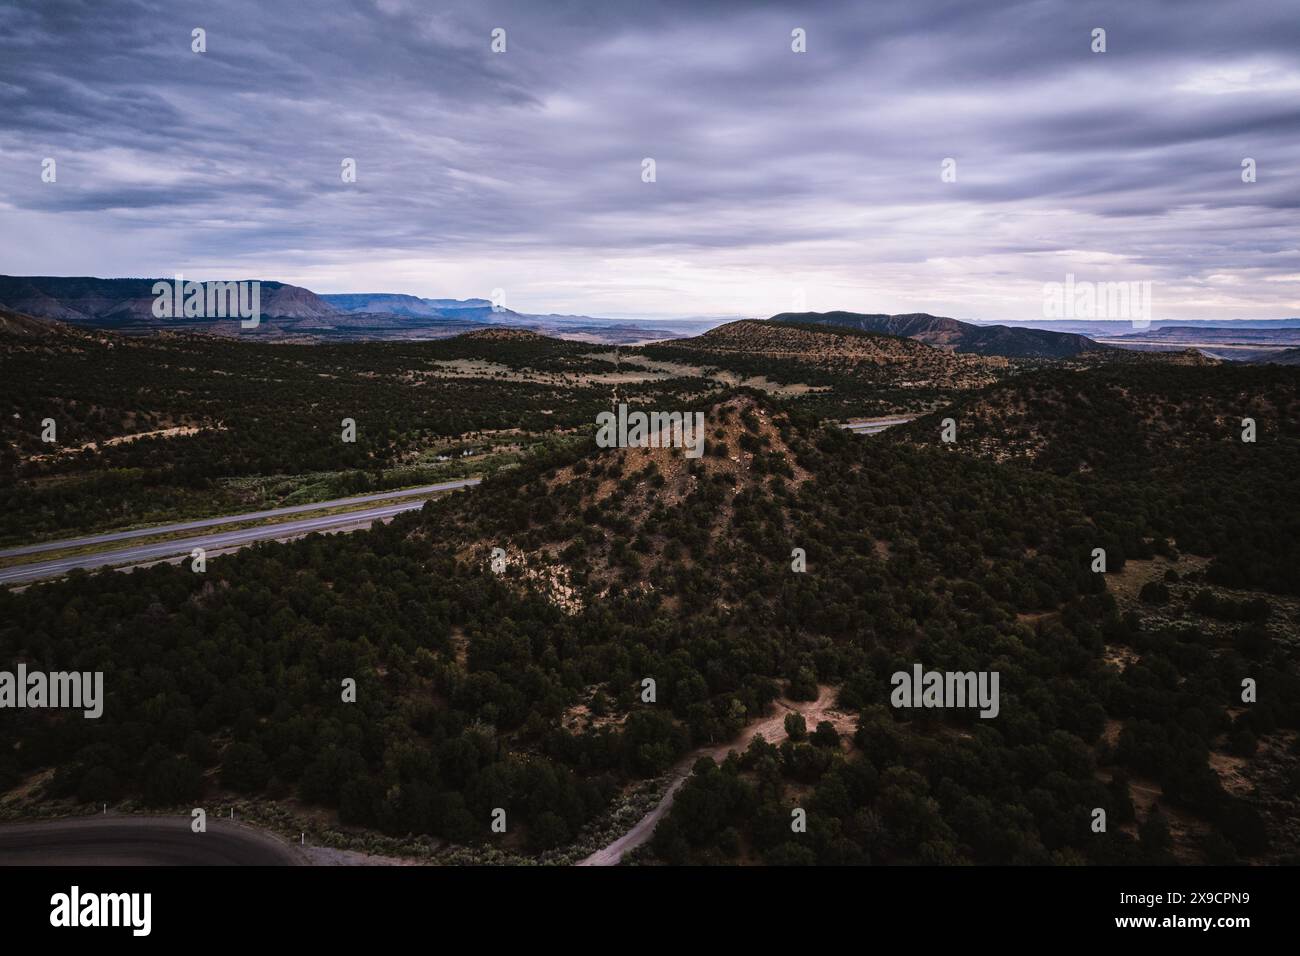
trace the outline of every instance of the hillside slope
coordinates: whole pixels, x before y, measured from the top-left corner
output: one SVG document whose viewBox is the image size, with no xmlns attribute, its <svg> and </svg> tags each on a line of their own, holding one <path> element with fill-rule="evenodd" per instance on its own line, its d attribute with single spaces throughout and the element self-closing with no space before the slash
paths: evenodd
<svg viewBox="0 0 1300 956">
<path fill-rule="evenodd" d="M 824 313 L 782 313 L 772 317 L 772 321 L 834 325 L 912 338 L 936 347 L 961 352 L 1010 358 L 1065 358 L 1091 351 L 1104 351 L 1108 348 L 1078 334 L 994 325 L 984 326 L 922 313 L 891 315 L 835 311 Z"/>
<path fill-rule="evenodd" d="M 1243 418 L 1255 420 L 1256 445 L 1300 438 L 1300 376 L 1290 370 L 1264 366 L 1118 365 L 1082 371 L 1054 369 L 1024 375 L 962 398 L 951 407 L 916 420 L 889 434 L 889 440 L 931 444 L 938 439 L 942 419 L 951 418 L 956 424 L 958 439 L 947 448 L 1000 461 L 1032 462 L 1060 474 L 1094 471 L 1141 474 L 1176 451 L 1213 445 L 1240 457 L 1249 457 L 1252 446 L 1241 440 Z"/>
<path fill-rule="evenodd" d="M 1299 761 L 1286 750 L 1300 724 L 1292 601 L 1261 625 L 1254 595 L 1223 596 L 1224 588 L 1251 587 L 1300 596 L 1293 518 L 1276 503 L 1294 500 L 1295 440 L 1259 442 L 1251 465 L 1217 442 L 1198 444 L 1191 478 L 1162 467 L 1119 481 L 1104 474 L 1060 477 L 927 444 L 859 438 L 745 392 L 702 404 L 710 446 L 695 460 L 678 450 L 566 444 L 366 533 L 260 547 L 210 561 L 204 575 L 168 565 L 0 592 L 0 655 L 13 660 L 59 659 L 65 668 L 111 671 L 116 690 L 90 741 L 82 723 L 27 709 L 0 725 L 0 786 L 7 800 L 67 808 L 130 797 L 150 805 L 185 806 L 230 790 L 274 807 L 283 824 L 416 842 L 410 834 L 431 834 L 469 848 L 445 855 L 446 862 L 501 862 L 508 852 L 553 862 L 586 857 L 644 779 L 659 777 L 697 746 L 723 746 L 772 713 L 774 699 L 813 700 L 829 685 L 857 729 L 811 727 L 808 739 L 754 745 L 741 758 L 697 767 L 649 850 L 671 862 L 1111 864 L 1296 859 L 1296 799 L 1285 783 Z M 997 717 L 955 707 L 920 713 L 891 706 L 891 674 L 916 667 L 1002 675 Z M 1121 608 L 1126 558 L 1138 575 L 1175 570 L 1164 606 Z M 1105 416 L 1068 417 L 1084 445 L 1107 444 Z M 1140 401 L 1165 401 L 1149 370 L 1127 369 L 1115 389 L 1146 387 Z M 1137 838 L 1156 826 L 1149 793 L 1179 823 L 1170 841 Z M 1216 395 L 1264 382 L 1215 368 Z M 1260 701 L 1245 709 L 1233 703 L 1244 675 L 1259 680 Z M 1071 415 L 1072 397 L 1035 406 L 1039 419 Z M 1091 550 L 1100 543 L 1113 556 L 1112 574 L 1090 571 Z M 1116 823 L 1103 835 L 1090 831 L 1090 812 L 1101 805 Z M 791 834 L 791 806 L 809 809 L 807 834 Z M 490 830 L 495 807 L 509 809 L 509 836 Z M 357 680 L 358 703 L 339 703 L 342 677 Z M 1217 769 L 1250 775 L 1244 790 Z"/>
<path fill-rule="evenodd" d="M 1007 371 L 1006 360 L 970 355 L 958 355 L 908 338 L 835 326 L 821 326 L 799 322 L 743 320 L 725 324 L 698 336 L 655 345 L 657 355 L 679 354 L 707 361 L 710 356 L 735 368 L 742 368 L 758 375 L 772 372 L 798 375 L 819 372 L 829 376 L 850 376 L 899 387 L 923 386 L 944 389 L 978 388 L 991 383 Z"/>
<path fill-rule="evenodd" d="M 38 318 L 4 307 L 0 307 L 0 335 L 26 339 L 44 339 L 63 336 L 69 332 L 69 327 L 58 321 Z"/>
<path fill-rule="evenodd" d="M 1300 365 L 1300 348 L 1293 348 L 1281 351 L 1269 356 L 1256 360 L 1256 364 L 1265 364 L 1289 366 L 1295 366 Z"/>
</svg>

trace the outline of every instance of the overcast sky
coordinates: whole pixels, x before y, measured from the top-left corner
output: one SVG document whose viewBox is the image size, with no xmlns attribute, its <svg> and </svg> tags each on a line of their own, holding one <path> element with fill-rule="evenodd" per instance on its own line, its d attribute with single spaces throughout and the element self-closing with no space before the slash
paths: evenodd
<svg viewBox="0 0 1300 956">
<path fill-rule="evenodd" d="M 949 1 L 806 3 L 322 0 L 299 4 L 249 0 L 6 0 L 0 7 L 0 273 L 282 279 L 322 292 L 393 291 L 437 297 L 486 296 L 499 287 L 516 311 L 600 314 L 772 314 L 800 303 L 817 310 L 918 311 L 992 320 L 1042 318 L 1044 282 L 1152 281 L 1153 318 L 1270 318 L 1300 315 L 1300 4 L 1292 0 L 1123 0 L 1117 3 Z M 207 53 L 191 52 L 193 28 L 206 29 Z M 1245 157 L 1256 160 L 1258 182 L 1241 181 Z M 41 182 L 44 158 L 56 160 L 57 182 Z M 343 159 L 356 159 L 356 183 L 342 182 Z M 806 30 L 806 53 L 791 51 L 793 29 Z M 506 53 L 491 51 L 493 29 L 505 29 Z M 1106 29 L 1106 53 L 1091 52 L 1096 27 Z M 956 160 L 956 182 L 941 181 L 943 159 Z M 656 160 L 656 182 L 642 182 L 644 158 Z"/>
</svg>

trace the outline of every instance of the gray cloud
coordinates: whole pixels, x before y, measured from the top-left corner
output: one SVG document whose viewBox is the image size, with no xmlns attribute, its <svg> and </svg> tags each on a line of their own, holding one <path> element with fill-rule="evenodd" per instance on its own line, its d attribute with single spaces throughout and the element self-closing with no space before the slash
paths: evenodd
<svg viewBox="0 0 1300 956">
<path fill-rule="evenodd" d="M 1285 1 L 1158 0 L 1141 4 L 955 0 L 864 3 L 514 3 L 329 0 L 314 3 L 16 0 L 0 11 L 0 272 L 257 276 L 303 282 L 321 291 L 387 290 L 466 297 L 505 287 L 518 308 L 537 311 L 780 312 L 801 289 L 813 308 L 923 309 L 984 318 L 1034 318 L 1040 285 L 1070 271 L 1098 281 L 1152 279 L 1157 311 L 1172 317 L 1265 317 L 1300 313 L 1300 248 L 1294 229 L 1300 171 L 1300 21 Z M 489 52 L 492 28 L 507 29 L 508 53 Z M 1108 53 L 1089 52 L 1092 28 L 1107 29 Z M 790 52 L 792 28 L 808 30 L 808 53 Z M 939 162 L 956 158 L 958 182 L 940 183 Z M 42 158 L 58 161 L 58 183 L 40 182 Z M 1241 183 L 1242 158 L 1258 161 L 1259 182 Z M 192 28 L 207 30 L 208 53 L 190 52 Z M 342 158 L 357 160 L 358 182 L 340 182 Z M 641 158 L 657 160 L 658 182 L 641 182 Z"/>
</svg>

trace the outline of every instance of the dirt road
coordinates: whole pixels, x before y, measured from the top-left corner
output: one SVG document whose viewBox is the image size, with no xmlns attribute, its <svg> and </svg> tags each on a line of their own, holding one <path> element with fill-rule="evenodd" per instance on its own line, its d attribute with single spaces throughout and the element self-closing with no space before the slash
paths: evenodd
<svg viewBox="0 0 1300 956">
<path fill-rule="evenodd" d="M 647 842 L 653 835 L 656 826 L 672 806 L 676 793 L 689 776 L 695 763 L 700 757 L 708 756 L 721 763 L 732 750 L 743 753 L 755 738 L 761 736 L 771 744 L 779 744 L 787 738 L 784 722 L 786 715 L 795 712 L 803 714 L 810 733 L 820 721 L 829 721 L 841 734 L 856 732 L 856 717 L 834 709 L 835 688 L 821 684 L 816 701 L 793 701 L 782 698 L 775 702 L 775 713 L 750 725 L 733 741 L 723 745 L 703 747 L 692 752 L 676 764 L 670 772 L 670 785 L 660 803 L 621 837 L 577 864 L 581 866 L 613 866 L 620 862 L 624 854 Z"/>
</svg>

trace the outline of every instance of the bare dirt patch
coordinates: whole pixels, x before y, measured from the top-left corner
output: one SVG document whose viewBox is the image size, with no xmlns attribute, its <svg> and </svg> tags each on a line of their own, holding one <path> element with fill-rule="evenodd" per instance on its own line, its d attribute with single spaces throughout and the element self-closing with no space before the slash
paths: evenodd
<svg viewBox="0 0 1300 956">
<path fill-rule="evenodd" d="M 1244 758 L 1222 752 L 1211 752 L 1209 756 L 1209 766 L 1218 774 L 1224 790 L 1235 796 L 1248 796 L 1254 791 L 1254 786 L 1245 774 L 1249 766 L 1248 761 Z"/>
<path fill-rule="evenodd" d="M 30 456 L 28 460 L 34 462 L 46 460 L 60 456 L 74 454 L 89 450 L 97 450 L 101 448 L 131 443 L 144 438 L 165 438 L 186 437 L 205 431 L 217 431 L 224 430 L 224 425 L 190 426 L 176 426 L 148 431 L 122 435 L 72 446 L 61 447 L 47 454 Z"/>
<path fill-rule="evenodd" d="M 1132 664 L 1141 662 L 1141 655 L 1129 648 L 1117 645 L 1104 645 L 1103 662 L 1122 671 Z"/>
</svg>

